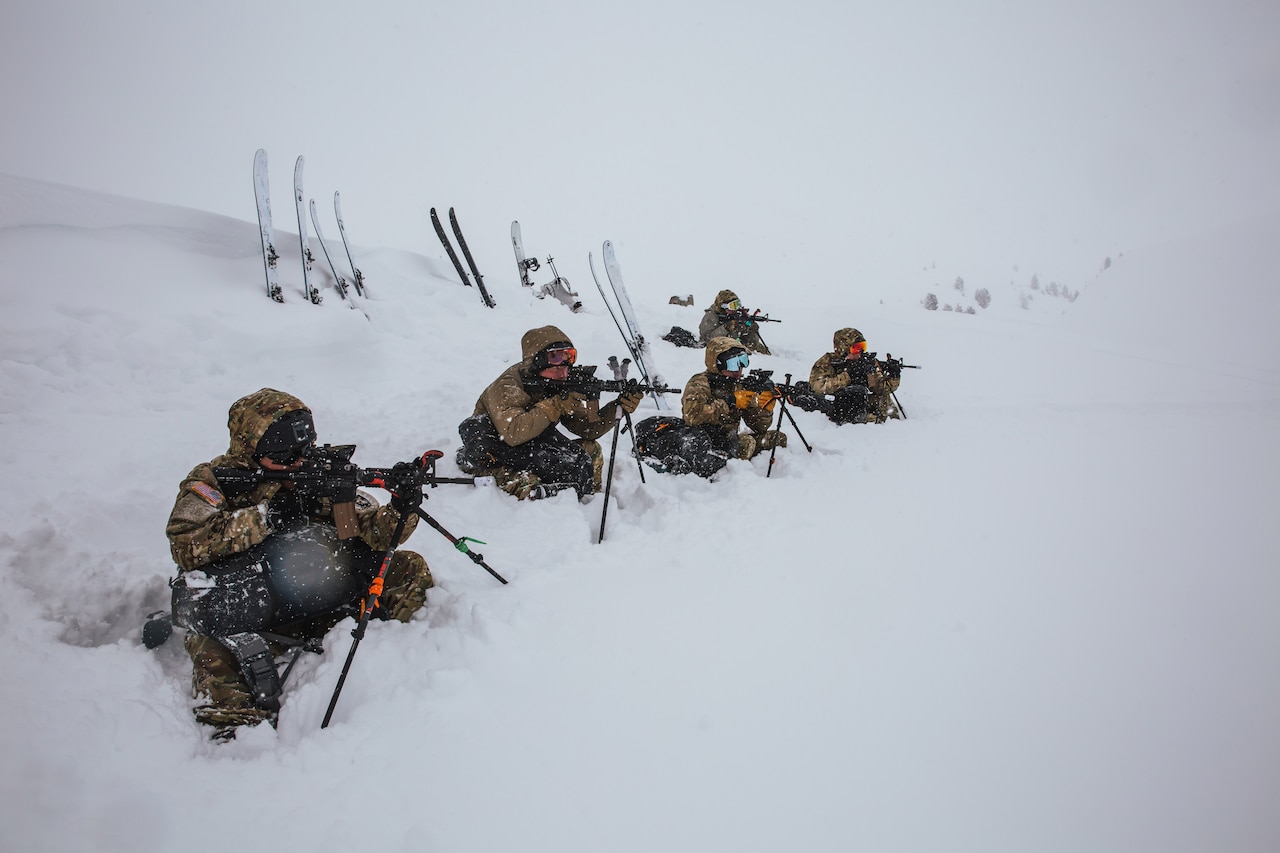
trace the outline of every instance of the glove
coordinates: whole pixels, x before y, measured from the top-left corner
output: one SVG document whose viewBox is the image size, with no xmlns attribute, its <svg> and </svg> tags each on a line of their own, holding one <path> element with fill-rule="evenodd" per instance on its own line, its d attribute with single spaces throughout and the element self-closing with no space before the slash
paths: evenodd
<svg viewBox="0 0 1280 853">
<path fill-rule="evenodd" d="M 778 395 L 771 391 L 763 391 L 758 394 L 758 403 L 760 407 L 767 411 L 771 412 L 778 399 Z"/>
<path fill-rule="evenodd" d="M 553 396 L 539 401 L 535 404 L 534 408 L 539 411 L 550 420 L 552 424 L 558 423 L 565 413 L 563 402 L 559 396 Z"/>
<path fill-rule="evenodd" d="M 756 392 L 740 389 L 736 389 L 734 392 L 736 407 L 741 410 L 748 409 L 759 405 L 759 398 Z"/>
<path fill-rule="evenodd" d="M 402 515 L 413 512 L 422 503 L 423 497 L 420 476 L 420 468 L 408 462 L 399 462 L 392 467 L 388 485 L 392 487 L 393 491 L 391 506 Z"/>
<path fill-rule="evenodd" d="M 642 392 L 633 392 L 620 395 L 618 401 L 619 404 L 628 415 L 634 413 L 642 401 L 644 396 Z"/>
</svg>

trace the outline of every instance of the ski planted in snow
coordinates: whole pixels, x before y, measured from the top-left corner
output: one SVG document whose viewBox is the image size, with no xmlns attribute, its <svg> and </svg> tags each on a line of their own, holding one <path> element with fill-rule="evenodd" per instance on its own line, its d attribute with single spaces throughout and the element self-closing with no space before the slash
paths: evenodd
<svg viewBox="0 0 1280 853">
<path fill-rule="evenodd" d="M 315 200 L 311 199 L 309 204 L 312 223 L 315 229 L 317 239 L 320 244 L 323 253 L 335 279 L 335 285 L 341 297 L 345 300 L 348 296 L 347 283 L 345 279 L 338 271 L 328 251 L 317 213 Z"/>
<path fill-rule="evenodd" d="M 511 237 L 522 286 L 533 288 L 533 284 L 529 276 L 529 272 L 535 272 L 540 269 L 540 265 L 536 257 L 526 258 L 522 242 L 521 228 L 518 221 L 513 221 L 511 225 Z"/>
<path fill-rule="evenodd" d="M 611 241 L 604 241 L 602 249 L 606 273 L 619 311 L 615 312 L 595 270 L 593 259 L 589 253 L 589 265 L 599 291 L 645 383 L 652 386 L 664 384 L 663 380 L 653 372 L 653 357 L 647 342 L 641 333 L 622 279 L 621 271 Z M 669 408 L 660 394 L 651 391 L 651 395 L 660 411 Z M 617 319 L 620 313 L 623 319 Z"/>
<path fill-rule="evenodd" d="M 534 294 L 539 300 L 551 295 L 576 314 L 583 308 L 577 293 L 573 291 L 567 279 L 560 276 L 554 265 L 554 259 L 548 255 L 547 262 L 551 269 L 553 280 L 534 290 Z M 513 221 L 511 227 L 512 242 L 522 285 L 533 289 L 534 285 L 528 274 L 541 268 L 537 258 L 526 258 L 523 247 L 521 229 L 518 221 Z"/>
<path fill-rule="evenodd" d="M 294 190 L 299 230 L 300 246 L 303 264 L 304 289 L 307 296 L 313 304 L 321 304 L 322 298 L 318 290 L 311 281 L 311 272 L 314 259 L 308 245 L 308 232 L 304 207 L 304 199 L 302 185 L 302 179 L 304 163 L 304 157 L 300 155 L 297 159 L 294 174 Z"/>
<path fill-rule="evenodd" d="M 491 308 L 496 307 L 496 303 L 488 292 L 484 284 L 482 275 L 479 271 L 460 228 L 454 209 L 451 207 L 449 211 L 449 217 L 452 229 L 475 280 L 478 289 L 486 306 Z"/>
<path fill-rule="evenodd" d="M 254 185 L 268 296 L 279 303 L 284 301 L 279 283 L 277 262 L 279 257 L 275 249 L 269 195 L 269 187 L 267 165 L 267 154 L 264 149 L 258 149 L 255 155 L 253 171 Z"/>
<path fill-rule="evenodd" d="M 364 297 L 364 277 L 362 272 L 355 264 L 348 243 L 341 209 L 339 192 L 335 191 L 334 196 L 334 208 L 339 231 L 354 277 L 353 284 L 358 295 Z"/>
<path fill-rule="evenodd" d="M 431 208 L 430 213 L 431 220 L 438 237 L 461 280 L 464 285 L 471 286 L 470 278 L 461 263 L 443 227 L 435 208 Z"/>
</svg>

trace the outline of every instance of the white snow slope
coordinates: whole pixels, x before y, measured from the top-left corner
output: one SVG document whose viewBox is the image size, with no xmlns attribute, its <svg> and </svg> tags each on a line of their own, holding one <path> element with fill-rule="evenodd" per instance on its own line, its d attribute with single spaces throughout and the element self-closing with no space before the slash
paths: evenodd
<svg viewBox="0 0 1280 853">
<path fill-rule="evenodd" d="M 323 306 L 302 299 L 296 241 L 279 234 L 286 305 L 266 300 L 254 223 L 0 175 L 0 756 L 0 849 L 19 851 L 393 850 L 398 851 L 1273 851 L 1280 848 L 1280 553 L 1276 541 L 1280 385 L 1274 329 L 1280 314 L 1273 262 L 1280 217 L 1126 252 L 1070 302 L 1038 293 L 1025 310 L 1011 288 L 973 315 L 920 309 L 927 282 L 912 272 L 878 290 L 844 288 L 838 270 L 810 285 L 768 281 L 742 297 L 785 321 L 764 330 L 776 354 L 752 365 L 802 377 L 844 324 L 913 364 L 898 395 L 911 418 L 883 426 L 839 426 L 797 411 L 812 454 L 794 436 L 768 479 L 765 460 L 732 463 L 714 482 L 639 472 L 620 452 L 604 544 L 596 544 L 603 499 L 519 503 L 491 488 L 440 487 L 424 507 L 455 534 L 479 537 L 486 560 L 511 582 L 502 587 L 423 525 L 406 546 L 425 554 L 438 581 L 427 608 L 409 625 L 375 623 L 362 644 L 329 729 L 318 728 L 351 640 L 346 622 L 294 670 L 278 730 L 259 728 L 224 746 L 210 745 L 190 715 L 189 664 L 176 638 L 154 653 L 139 644 L 143 615 L 166 604 L 172 568 L 163 529 L 180 478 L 225 449 L 227 406 L 264 385 L 291 391 L 313 407 L 322 441 L 358 444 L 356 463 L 385 466 L 436 447 L 451 461 L 460 422 L 483 387 L 516 358 L 523 331 L 550 322 L 568 331 L 587 364 L 623 353 L 616 330 L 588 281 L 580 316 L 521 292 L 509 257 L 480 258 L 499 307 L 489 311 L 440 258 L 357 244 L 370 295 L 353 311 L 326 282 Z M 668 305 L 666 285 L 629 275 L 627 283 L 663 376 L 679 385 L 700 368 L 702 354 L 655 340 L 675 323 L 691 329 L 721 282 L 698 284 L 694 309 Z M 599 234 L 615 241 L 624 271 L 630 260 L 625 234 Z M 476 222 L 475 232 L 504 231 L 505 222 Z"/>
</svg>

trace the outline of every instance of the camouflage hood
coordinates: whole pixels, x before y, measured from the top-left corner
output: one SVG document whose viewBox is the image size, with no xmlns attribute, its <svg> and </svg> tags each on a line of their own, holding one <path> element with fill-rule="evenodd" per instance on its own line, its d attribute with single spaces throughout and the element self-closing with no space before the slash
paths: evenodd
<svg viewBox="0 0 1280 853">
<path fill-rule="evenodd" d="M 529 330 L 521 338 L 522 359 L 521 370 L 525 375 L 529 373 L 535 356 L 552 344 L 563 343 L 573 346 L 571 339 L 558 327 L 549 325 Z"/>
<path fill-rule="evenodd" d="M 714 337 L 707 344 L 704 355 L 706 368 L 709 373 L 720 375 L 720 371 L 716 361 L 724 353 L 732 349 L 747 349 L 736 339 L 728 337 Z"/>
<path fill-rule="evenodd" d="M 861 332 L 855 328 L 843 328 L 836 331 L 833 336 L 833 348 L 834 352 L 847 354 L 850 347 L 857 343 L 866 340 Z"/>
<path fill-rule="evenodd" d="M 713 302 L 707 310 L 719 310 L 720 306 L 726 303 L 732 302 L 740 298 L 731 290 L 727 289 L 723 289 L 717 295 Z"/>
<path fill-rule="evenodd" d="M 297 410 L 311 411 L 297 398 L 284 392 L 269 388 L 263 388 L 236 401 L 229 409 L 228 426 L 230 434 L 230 443 L 225 463 L 249 468 L 255 464 L 254 452 L 260 440 L 274 421 L 284 415 Z"/>
</svg>

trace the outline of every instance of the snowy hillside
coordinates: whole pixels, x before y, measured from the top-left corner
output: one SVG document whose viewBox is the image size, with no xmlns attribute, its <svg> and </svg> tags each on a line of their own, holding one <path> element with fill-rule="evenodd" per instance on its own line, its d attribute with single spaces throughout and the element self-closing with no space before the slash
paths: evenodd
<svg viewBox="0 0 1280 853">
<path fill-rule="evenodd" d="M 264 385 L 295 393 L 314 409 L 321 441 L 357 444 L 356 463 L 385 466 L 436 447 L 452 460 L 458 426 L 485 385 L 518 357 L 522 332 L 552 322 L 569 332 L 586 364 L 623 354 L 618 335 L 590 280 L 573 280 L 586 306 L 580 315 L 521 291 L 509 257 L 478 258 L 499 307 L 489 311 L 424 238 L 423 254 L 379 247 L 346 211 L 370 295 L 348 306 L 326 282 L 320 307 L 303 299 L 296 243 L 279 234 L 286 304 L 266 300 L 255 223 L 0 175 L 0 570 L 0 820 L 4 850 L 200 851 L 237 850 L 556 851 L 1268 851 L 1280 848 L 1280 623 L 1280 553 L 1272 527 L 1280 469 L 1280 382 L 1274 338 L 1276 216 L 1167 245 L 1129 247 L 1060 310 L 1023 309 L 1004 291 L 974 314 L 923 310 L 919 263 L 883 286 L 848 287 L 834 268 L 822 282 L 743 284 L 739 295 L 783 321 L 764 330 L 775 355 L 752 364 L 803 379 L 837 327 L 858 325 L 874 348 L 914 362 L 898 394 L 911 419 L 882 426 L 840 426 L 797 411 L 811 455 L 794 436 L 767 480 L 765 460 L 732 463 L 714 482 L 637 472 L 622 438 L 605 543 L 596 543 L 603 499 L 518 503 L 493 489 L 453 486 L 432 491 L 424 508 L 455 534 L 480 538 L 485 559 L 511 582 L 501 587 L 424 525 L 406 546 L 425 554 L 437 581 L 424 613 L 408 625 L 375 623 L 362 644 L 330 728 L 318 727 L 351 639 L 344 624 L 291 674 L 278 732 L 261 727 L 222 747 L 209 744 L 190 716 L 189 664 L 177 639 L 153 653 L 138 642 L 144 614 L 166 605 L 172 567 L 163 530 L 180 478 L 227 447 L 227 406 Z M 641 325 L 654 340 L 673 324 L 692 328 L 721 281 L 693 287 L 694 308 L 667 304 L 691 289 L 627 276 Z M 657 371 L 675 385 L 701 369 L 702 353 L 656 342 Z M 574 262 L 612 238 L 624 270 L 644 266 L 622 234 L 599 233 Z M 476 219 L 463 227 L 500 245 L 508 222 Z"/>
</svg>

